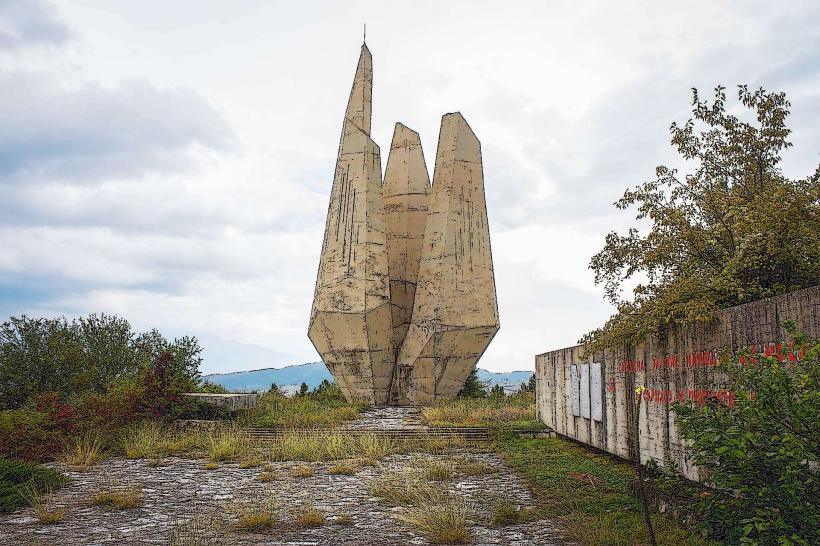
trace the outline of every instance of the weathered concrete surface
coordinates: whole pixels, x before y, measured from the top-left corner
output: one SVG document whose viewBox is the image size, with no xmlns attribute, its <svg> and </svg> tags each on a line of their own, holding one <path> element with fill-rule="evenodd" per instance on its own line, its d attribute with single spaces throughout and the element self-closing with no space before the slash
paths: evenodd
<svg viewBox="0 0 820 546">
<path fill-rule="evenodd" d="M 393 336 L 391 341 L 396 354 L 404 340 L 411 321 L 428 208 L 429 178 L 420 140 L 418 133 L 397 122 L 395 128 L 382 188 L 384 201 L 391 303 Z M 398 383 L 393 383 L 392 400 L 401 397 L 397 391 Z"/>
<path fill-rule="evenodd" d="M 460 113 L 450 113 L 442 117 L 432 191 L 430 195 L 423 247 L 411 323 L 397 360 L 398 403 L 427 404 L 438 398 L 455 396 L 499 328 L 499 321 L 484 190 L 483 169 L 480 142 Z"/>
<path fill-rule="evenodd" d="M 351 400 L 380 404 L 387 403 L 394 364 L 394 357 L 391 341 L 390 293 L 381 183 L 380 149 L 370 137 L 372 80 L 372 58 L 369 50 L 363 44 L 345 116 L 332 189 L 311 315 L 308 335 L 346 397 Z"/>
<path fill-rule="evenodd" d="M 370 484 L 385 472 L 412 471 L 424 460 L 446 460 L 448 456 L 424 454 L 392 456 L 374 466 L 364 466 L 356 474 L 348 476 L 330 475 L 326 464 L 310 464 L 316 471 L 312 478 L 295 478 L 290 473 L 297 463 L 272 463 L 274 480 L 269 483 L 258 482 L 259 469 L 241 469 L 235 464 L 226 464 L 216 470 L 203 470 L 204 460 L 167 459 L 168 466 L 150 467 L 142 460 L 111 459 L 84 473 L 68 472 L 72 484 L 54 494 L 55 505 L 67 509 L 65 522 L 55 525 L 40 524 L 30 508 L 0 516 L 0 545 L 104 544 L 129 545 L 168 544 L 172 529 L 177 528 L 200 541 L 186 544 L 251 545 L 265 544 L 292 545 L 421 545 L 430 543 L 400 519 L 404 509 L 389 507 L 369 493 Z M 519 478 L 508 469 L 496 454 L 464 452 L 463 456 L 485 463 L 498 471 L 485 476 L 459 477 L 447 486 L 461 495 L 475 508 L 476 518 L 473 530 L 476 545 L 546 545 L 563 544 L 552 522 L 544 520 L 498 528 L 491 528 L 487 521 L 493 495 L 506 496 L 521 507 L 532 507 L 533 499 Z M 238 531 L 236 509 L 246 502 L 261 503 L 272 497 L 277 502 L 280 527 L 251 533 Z M 127 485 L 143 489 L 145 506 L 127 510 L 110 510 L 91 505 L 90 499 L 97 491 Z M 329 523 L 319 528 L 299 529 L 293 525 L 293 511 L 304 504 L 311 504 L 326 514 Z M 352 525 L 346 526 L 336 522 L 340 515 L 352 516 Z"/>
<path fill-rule="evenodd" d="M 689 479 L 701 480 L 705 477 L 690 461 L 683 441 L 678 432 L 671 407 L 676 401 L 702 403 L 705 397 L 713 397 L 726 403 L 733 402 L 735 393 L 726 376 L 714 369 L 722 350 L 738 351 L 750 349 L 755 353 L 778 355 L 784 359 L 794 357 L 787 344 L 789 340 L 782 323 L 788 319 L 796 321 L 802 331 L 811 338 L 820 337 L 820 286 L 720 311 L 716 323 L 685 328 L 671 328 L 637 346 L 599 352 L 582 359 L 584 347 L 580 345 L 536 355 L 537 410 L 539 418 L 558 433 L 626 458 L 635 459 L 634 437 L 635 423 L 635 386 L 645 386 L 638 422 L 640 429 L 640 458 L 645 461 L 651 458 L 660 463 L 673 459 Z M 571 366 L 592 362 L 602 363 L 599 393 L 602 403 L 601 419 L 576 416 L 572 411 Z"/>
<path fill-rule="evenodd" d="M 363 46 L 347 108 L 331 195 L 308 335 L 348 400 L 391 405 L 428 404 L 436 399 L 455 396 L 499 328 L 486 207 L 480 142 L 459 112 L 443 116 L 432 193 L 418 134 L 401 124 L 396 124 L 383 186 L 381 182 L 379 149 L 370 138 L 372 103 L 372 62 L 369 50 Z"/>
</svg>

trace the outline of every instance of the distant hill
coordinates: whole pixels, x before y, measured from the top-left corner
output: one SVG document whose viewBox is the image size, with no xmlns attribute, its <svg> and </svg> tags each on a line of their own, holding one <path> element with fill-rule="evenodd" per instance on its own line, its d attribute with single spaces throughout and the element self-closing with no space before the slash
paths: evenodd
<svg viewBox="0 0 820 546">
<path fill-rule="evenodd" d="M 230 391 L 240 392 L 268 390 L 273 383 L 284 388 L 285 392 L 291 391 L 303 382 L 313 389 L 326 379 L 333 383 L 333 379 L 323 362 L 308 363 L 277 368 L 271 368 L 222 374 L 212 374 L 203 376 L 204 380 L 221 385 Z M 497 384 L 502 386 L 508 392 L 516 390 L 523 383 L 528 381 L 533 372 L 529 371 L 497 372 L 492 372 L 478 368 L 479 380 L 491 387 Z"/>
</svg>

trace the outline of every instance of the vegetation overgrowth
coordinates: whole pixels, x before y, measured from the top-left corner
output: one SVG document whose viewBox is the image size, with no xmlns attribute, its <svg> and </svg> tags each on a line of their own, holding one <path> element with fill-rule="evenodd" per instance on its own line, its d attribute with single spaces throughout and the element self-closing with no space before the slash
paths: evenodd
<svg viewBox="0 0 820 546">
<path fill-rule="evenodd" d="M 0 457 L 0 513 L 8 513 L 19 507 L 29 505 L 33 499 L 40 495 L 45 495 L 67 484 L 69 480 L 64 476 L 53 470 L 37 464 L 4 458 Z"/>
<path fill-rule="evenodd" d="M 346 422 L 356 419 L 366 405 L 358 403 L 350 404 L 344 398 L 338 386 L 325 380 L 312 392 L 303 392 L 292 397 L 287 397 L 278 390 L 273 388 L 259 398 L 255 408 L 244 417 L 243 422 L 251 426 L 277 428 L 326 428 L 342 426 Z"/>
<path fill-rule="evenodd" d="M 127 426 L 150 419 L 170 420 L 196 411 L 199 404 L 180 395 L 199 387 L 199 369 L 201 348 L 195 338 L 185 337 L 168 342 L 157 330 L 136 334 L 124 319 L 106 315 L 92 315 L 77 320 L 53 319 L 11 318 L 0 326 L 0 456 L 35 461 L 51 460 L 63 454 L 74 459 L 90 457 L 90 461 L 77 461 L 80 466 L 95 462 L 100 451 L 110 446 L 94 443 L 80 443 L 85 439 L 108 439 Z"/>
<path fill-rule="evenodd" d="M 810 341 L 796 331 L 795 324 L 786 324 L 794 340 L 782 353 L 770 356 L 742 353 L 733 357 L 723 355 L 717 368 L 726 373 L 734 388 L 735 398 L 732 404 L 711 400 L 702 405 L 676 405 L 677 421 L 682 435 L 690 446 L 691 460 L 709 474 L 708 488 L 684 480 L 672 468 L 659 476 L 658 485 L 699 522 L 699 527 L 711 536 L 730 544 L 786 544 L 797 545 L 820 544 L 820 340 Z"/>
<path fill-rule="evenodd" d="M 570 538 L 588 546 L 633 545 L 646 545 L 648 541 L 640 502 L 632 493 L 632 484 L 635 479 L 634 469 L 631 465 L 604 454 L 595 454 L 581 446 L 559 438 L 537 439 L 525 439 L 501 430 L 494 444 L 506 463 L 518 471 L 528 482 L 537 503 L 537 516 L 557 520 L 562 530 Z M 714 543 L 684 528 L 667 515 L 655 513 L 652 518 L 658 544 L 688 546 Z"/>
<path fill-rule="evenodd" d="M 436 426 L 477 426 L 523 428 L 538 428 L 542 426 L 536 419 L 535 397 L 534 392 L 524 391 L 510 395 L 499 393 L 492 395 L 477 397 L 458 397 L 452 400 L 439 402 L 432 406 L 423 408 L 422 414 L 427 423 Z"/>
</svg>

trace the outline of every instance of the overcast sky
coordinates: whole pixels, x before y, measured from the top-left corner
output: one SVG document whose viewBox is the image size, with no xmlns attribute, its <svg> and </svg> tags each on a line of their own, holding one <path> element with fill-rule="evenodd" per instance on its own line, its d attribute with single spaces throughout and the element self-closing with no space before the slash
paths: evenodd
<svg viewBox="0 0 820 546">
<path fill-rule="evenodd" d="M 127 317 L 138 330 L 156 327 L 168 335 L 196 334 L 207 348 L 204 371 L 230 371 L 319 360 L 306 334 L 342 119 L 359 52 L 364 21 L 374 62 L 373 137 L 385 152 L 397 120 L 420 132 L 428 167 L 433 165 L 441 114 L 461 110 L 482 143 L 501 328 L 479 365 L 492 370 L 532 369 L 535 353 L 570 345 L 612 314 L 586 265 L 610 230 L 628 228 L 632 215 L 611 206 L 625 189 L 652 177 L 656 164 L 675 161 L 669 145 L 669 124 L 688 119 L 692 86 L 708 95 L 714 86 L 743 83 L 787 92 L 792 104 L 793 147 L 784 156 L 784 172 L 802 178 L 815 170 L 820 143 L 820 2 L 656 2 L 459 2 L 89 1 L 56 2 L 0 0 L 0 316 L 111 313 Z"/>
</svg>

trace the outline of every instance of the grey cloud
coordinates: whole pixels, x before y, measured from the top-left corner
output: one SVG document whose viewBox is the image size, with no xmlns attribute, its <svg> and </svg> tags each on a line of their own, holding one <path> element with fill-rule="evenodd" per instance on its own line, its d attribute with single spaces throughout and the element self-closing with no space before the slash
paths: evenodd
<svg viewBox="0 0 820 546">
<path fill-rule="evenodd" d="M 35 0 L 0 0 L 0 51 L 36 45 L 58 45 L 70 40 L 71 32 L 55 15 L 53 6 L 46 2 Z"/>
<path fill-rule="evenodd" d="M 194 168 L 191 150 L 194 146 L 223 150 L 233 144 L 233 134 L 220 115 L 201 96 L 186 90 L 160 90 L 143 81 L 127 81 L 112 89 L 91 83 L 75 88 L 66 88 L 51 75 L 25 72 L 0 72 L 0 183 L 28 183 L 58 179 L 79 182 L 94 182 L 104 178 L 123 178 L 139 176 L 148 172 L 177 172 Z"/>
</svg>

